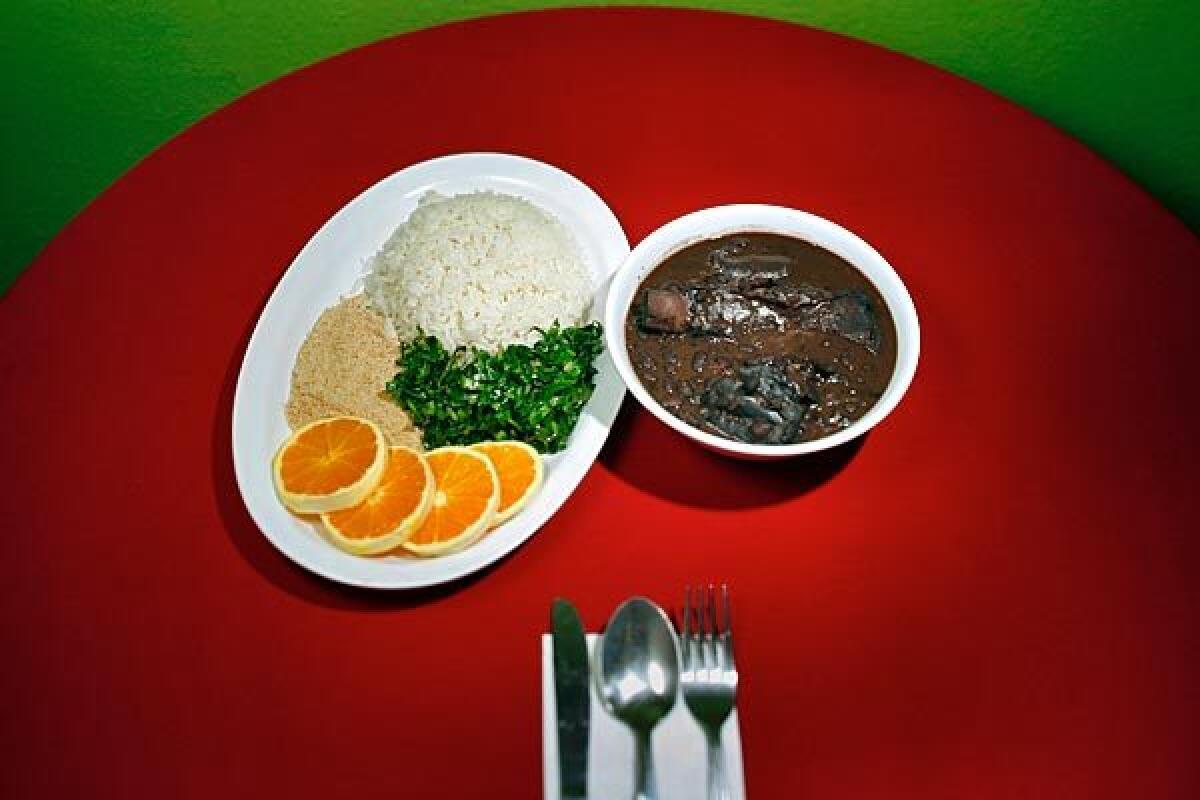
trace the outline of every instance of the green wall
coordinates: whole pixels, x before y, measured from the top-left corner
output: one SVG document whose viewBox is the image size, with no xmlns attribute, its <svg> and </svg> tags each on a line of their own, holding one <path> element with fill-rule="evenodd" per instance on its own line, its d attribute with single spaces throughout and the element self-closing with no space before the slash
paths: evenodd
<svg viewBox="0 0 1200 800">
<path fill-rule="evenodd" d="M 238 2 L 223 0 L 6 0 L 0 10 L 0 30 L 6 32 L 0 58 L 5 84 L 0 194 L 0 292 L 67 220 L 136 161 L 199 118 L 262 83 L 321 58 L 385 36 L 452 20 L 549 5 L 538 0 L 462 0 L 455 2 L 384 0 L 325 0 Z M 1120 166 L 1196 229 L 1200 230 L 1200 6 L 1199 0 L 1022 0 L 971 2 L 964 0 L 812 0 L 719 0 L 711 2 L 661 4 L 734 10 L 800 22 L 876 42 L 943 67 L 997 91 L 1056 123 Z"/>
</svg>

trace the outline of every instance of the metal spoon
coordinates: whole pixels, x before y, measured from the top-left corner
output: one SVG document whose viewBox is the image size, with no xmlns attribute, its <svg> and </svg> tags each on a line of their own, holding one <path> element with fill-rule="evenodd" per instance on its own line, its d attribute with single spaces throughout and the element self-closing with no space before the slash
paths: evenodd
<svg viewBox="0 0 1200 800">
<path fill-rule="evenodd" d="M 609 621 L 596 652 L 595 676 L 599 695 L 606 710 L 631 728 L 636 740 L 635 779 L 635 800 L 655 800 L 657 795 L 650 738 L 653 728 L 672 708 L 676 700 L 679 674 L 677 642 L 668 617 L 656 604 L 644 598 L 633 598 L 618 606 Z"/>
</svg>

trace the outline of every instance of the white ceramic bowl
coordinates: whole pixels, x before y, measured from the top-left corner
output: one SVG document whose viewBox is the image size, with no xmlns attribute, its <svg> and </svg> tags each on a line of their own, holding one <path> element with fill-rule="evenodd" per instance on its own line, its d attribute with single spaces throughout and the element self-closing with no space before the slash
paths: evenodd
<svg viewBox="0 0 1200 800">
<path fill-rule="evenodd" d="M 734 457 L 763 460 L 787 458 L 829 449 L 857 438 L 875 426 L 896 407 L 913 379 L 919 354 L 920 334 L 916 311 L 906 287 L 889 263 L 860 237 L 833 222 L 806 212 L 772 205 L 738 204 L 711 208 L 693 212 L 664 225 L 639 242 L 614 276 L 604 313 L 608 349 L 625 384 L 642 405 L 670 427 L 705 447 Z M 693 243 L 737 232 L 775 233 L 802 239 L 836 254 L 859 270 L 879 291 L 890 311 L 896 326 L 897 358 L 894 373 L 881 398 L 869 412 L 841 432 L 813 441 L 788 445 L 767 445 L 736 442 L 695 428 L 664 409 L 644 388 L 630 364 L 625 337 L 625 319 L 642 280 L 667 257 Z"/>
</svg>

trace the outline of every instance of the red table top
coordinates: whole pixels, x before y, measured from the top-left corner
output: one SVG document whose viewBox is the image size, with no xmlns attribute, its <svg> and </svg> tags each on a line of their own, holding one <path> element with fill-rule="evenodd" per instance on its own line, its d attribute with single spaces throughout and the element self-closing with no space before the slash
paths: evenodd
<svg viewBox="0 0 1200 800">
<path fill-rule="evenodd" d="M 593 629 L 632 593 L 678 604 L 685 583 L 726 579 L 734 588 L 748 793 L 755 798 L 1199 797 L 1200 550 L 1194 532 L 1197 425 L 1192 313 L 1200 282 L 1200 240 L 1097 156 L 1022 110 L 964 81 L 881 49 L 797 26 L 704 13 L 608 9 L 500 17 L 391 39 L 301 71 L 246 97 L 170 142 L 107 191 L 56 238 L 0 305 L 9 566 L 4 577 L 6 797 L 535 797 L 540 791 L 539 643 L 554 595 L 571 597 Z M 478 149 L 521 153 L 562 166 L 599 190 L 635 241 L 679 213 L 724 202 L 759 201 L 809 209 L 858 231 L 896 266 L 912 292 L 925 330 L 921 364 L 907 399 L 855 452 L 773 466 L 727 461 L 683 442 L 628 400 L 605 452 L 566 507 L 524 547 L 485 574 L 435 591 L 389 594 L 352 591 L 307 574 L 276 553 L 250 521 L 233 482 L 229 433 L 233 383 L 251 326 L 281 272 L 319 224 L 365 187 L 401 167 L 439 154 Z"/>
</svg>

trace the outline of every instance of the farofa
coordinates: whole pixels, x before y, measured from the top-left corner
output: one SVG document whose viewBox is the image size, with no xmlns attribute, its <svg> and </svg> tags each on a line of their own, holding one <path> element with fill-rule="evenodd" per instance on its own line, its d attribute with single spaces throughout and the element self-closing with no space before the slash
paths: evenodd
<svg viewBox="0 0 1200 800">
<path fill-rule="evenodd" d="M 318 419 L 334 416 L 347 415 L 368 419 L 378 424 L 391 444 L 422 448 L 420 432 L 415 429 L 408 414 L 389 398 L 384 387 L 396 371 L 397 341 L 390 335 L 384 317 L 368 307 L 362 294 L 342 300 L 321 314 L 302 345 L 292 372 L 291 389 L 286 409 L 287 422 L 294 430 Z"/>
</svg>

